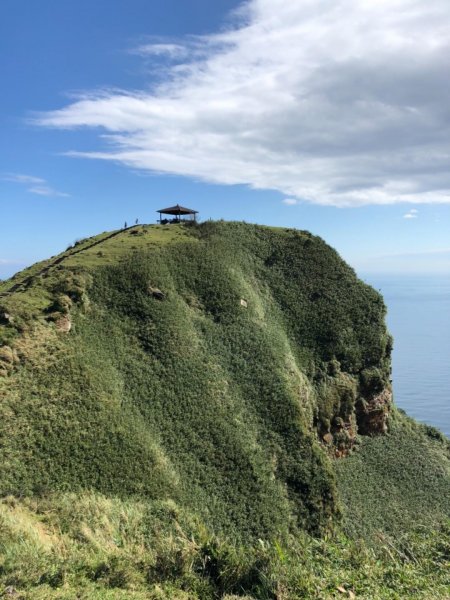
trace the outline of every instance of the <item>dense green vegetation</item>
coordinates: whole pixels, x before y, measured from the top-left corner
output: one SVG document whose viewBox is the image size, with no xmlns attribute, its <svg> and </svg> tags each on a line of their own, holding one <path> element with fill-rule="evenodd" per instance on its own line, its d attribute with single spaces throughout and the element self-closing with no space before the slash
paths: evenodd
<svg viewBox="0 0 450 600">
<path fill-rule="evenodd" d="M 382 531 L 399 540 L 413 527 L 422 528 L 433 527 L 440 517 L 449 512 L 450 488 L 450 442 L 434 428 L 416 423 L 401 412 L 395 411 L 390 421 L 390 430 L 388 435 L 362 439 L 360 449 L 347 459 L 334 462 L 341 497 L 346 508 L 344 522 L 346 532 L 353 537 L 363 537 L 367 540 L 373 539 L 373 533 Z"/>
<path fill-rule="evenodd" d="M 445 598 L 444 562 L 448 559 L 448 543 L 442 523 L 448 510 L 449 478 L 448 443 L 433 430 L 422 428 L 395 411 L 386 437 L 358 437 L 356 430 L 376 434 L 388 408 L 379 399 L 389 397 L 391 339 L 385 328 L 383 298 L 360 280 L 329 246 L 309 233 L 232 223 L 206 223 L 200 226 L 141 226 L 80 242 L 58 257 L 35 266 L 0 286 L 0 432 L 2 463 L 0 490 L 4 499 L 0 520 L 0 578 L 34 598 L 218 598 L 234 594 L 261 598 L 330 598 L 353 593 L 369 598 L 433 597 L 425 594 L 433 586 L 436 598 Z M 404 532 L 400 546 L 393 538 Z M 351 454 L 336 462 L 334 455 Z"/>
</svg>

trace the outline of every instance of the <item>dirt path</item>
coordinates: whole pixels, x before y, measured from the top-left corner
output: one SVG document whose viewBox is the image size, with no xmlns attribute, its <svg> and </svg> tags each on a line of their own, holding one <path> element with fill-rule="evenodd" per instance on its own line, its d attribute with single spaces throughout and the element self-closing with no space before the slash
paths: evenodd
<svg viewBox="0 0 450 600">
<path fill-rule="evenodd" d="M 46 266 L 36 273 L 25 278 L 21 281 L 13 285 L 12 287 L 5 291 L 0 293 L 0 298 L 7 296 L 22 288 L 27 288 L 36 277 L 44 275 L 51 269 L 64 261 L 65 259 L 70 258 L 79 253 L 86 251 L 124 232 L 132 229 L 136 227 L 140 227 L 143 225 L 135 225 L 127 228 L 118 230 L 103 238 L 94 242 L 88 246 L 79 249 L 72 252 L 68 255 L 63 255 L 53 261 L 53 262 Z"/>
</svg>

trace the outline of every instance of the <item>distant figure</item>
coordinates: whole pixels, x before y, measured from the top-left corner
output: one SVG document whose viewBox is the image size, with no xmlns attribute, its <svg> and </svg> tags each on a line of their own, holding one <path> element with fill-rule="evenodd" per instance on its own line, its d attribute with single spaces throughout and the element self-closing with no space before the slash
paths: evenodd
<svg viewBox="0 0 450 600">
<path fill-rule="evenodd" d="M 138 217 L 137 219 L 136 217 L 135 224 L 136 225 L 137 225 L 139 221 Z"/>
<path fill-rule="evenodd" d="M 124 229 L 128 228 L 127 227 L 127 222 L 125 221 L 124 225 Z"/>
</svg>

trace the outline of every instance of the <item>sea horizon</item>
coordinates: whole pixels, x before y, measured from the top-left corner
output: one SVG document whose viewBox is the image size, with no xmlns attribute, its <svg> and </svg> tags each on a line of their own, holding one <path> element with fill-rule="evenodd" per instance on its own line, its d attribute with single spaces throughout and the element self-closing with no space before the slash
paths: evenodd
<svg viewBox="0 0 450 600">
<path fill-rule="evenodd" d="M 388 273 L 361 273 L 360 277 L 383 295 L 387 308 L 387 326 L 394 339 L 394 345 L 392 359 L 392 373 L 394 400 L 397 406 L 419 421 L 436 427 L 450 438 L 450 274 Z"/>
</svg>

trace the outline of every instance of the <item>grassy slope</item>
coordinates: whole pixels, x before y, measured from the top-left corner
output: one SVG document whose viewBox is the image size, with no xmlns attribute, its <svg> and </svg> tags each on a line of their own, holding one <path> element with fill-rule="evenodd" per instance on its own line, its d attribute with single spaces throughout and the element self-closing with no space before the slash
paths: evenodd
<svg viewBox="0 0 450 600">
<path fill-rule="evenodd" d="M 52 280 L 57 279 L 59 269 L 79 268 L 89 271 L 101 266 L 115 264 L 123 259 L 129 252 L 143 251 L 173 243 L 182 239 L 193 241 L 192 237 L 187 235 L 186 229 L 176 227 L 170 228 L 157 226 L 137 226 L 131 227 L 126 230 L 118 230 L 111 232 L 105 232 L 96 236 L 78 241 L 64 252 L 49 259 L 37 263 L 16 274 L 10 280 L 0 281 L 0 304 L 15 314 L 22 313 L 27 317 L 35 317 L 50 304 L 52 285 Z M 11 297 L 5 295 L 11 287 L 20 284 L 24 285 Z M 50 270 L 43 276 L 41 274 L 46 268 Z M 31 278 L 31 285 L 26 284 Z M 62 261 L 58 266 L 57 261 Z"/>
<path fill-rule="evenodd" d="M 3 469 L 0 478 L 2 493 L 46 495 L 58 491 L 94 489 L 109 496 L 146 498 L 147 503 L 174 501 L 197 518 L 196 535 L 204 531 L 248 545 L 255 537 L 287 539 L 299 526 L 314 531 L 326 527 L 338 508 L 338 491 L 330 460 L 317 442 L 314 427 L 327 427 L 336 415 L 347 416 L 356 400 L 352 394 L 364 372 L 388 379 L 388 338 L 383 324 L 384 309 L 380 296 L 363 284 L 327 245 L 306 233 L 233 224 L 206 224 L 198 230 L 179 227 L 140 227 L 125 231 L 91 248 L 90 240 L 67 252 L 59 265 L 33 280 L 28 289 L 0 298 L 0 304 L 15 317 L 15 325 L 0 327 L 0 335 L 15 348 L 22 364 L 8 377 L 0 380 Z M 431 515 L 437 524 L 444 511 L 448 480 L 443 445 L 415 429 L 415 445 L 407 428 L 398 426 L 388 438 L 363 441 L 362 450 L 337 466 L 338 485 L 348 532 L 370 537 L 376 529 L 391 531 L 399 513 L 403 527 L 409 528 L 419 515 Z M 60 308 L 60 295 L 75 297 L 71 312 L 75 325 L 70 335 L 59 334 L 47 317 Z M 408 477 L 397 478 L 398 469 L 406 473 L 416 459 L 418 448 L 425 448 L 415 483 L 426 486 L 427 494 L 414 494 Z M 46 510 L 55 513 L 57 522 L 64 497 L 52 495 Z M 284 559 L 315 550 L 307 540 Z M 167 296 L 161 303 L 149 294 L 149 285 L 160 288 Z M 133 571 L 137 587 L 144 585 L 141 566 Z M 410 581 L 427 580 L 420 564 Z M 31 518 L 41 522 L 41 508 L 31 505 Z M 64 570 L 73 574 L 72 554 L 77 555 L 72 539 L 69 564 Z M 373 497 L 388 482 L 382 504 Z M 290 581 L 288 598 L 301 590 Z M 48 566 L 37 566 L 36 583 Z M 361 511 L 369 497 L 370 518 Z M 396 460 L 382 461 L 388 451 Z M 11 563 L 5 571 L 13 582 Z M 240 305 L 241 297 L 248 301 L 247 310 Z M 328 557 L 330 571 L 336 557 Z M 361 527 L 350 526 L 359 517 Z M 220 586 L 211 583 L 214 595 Z M 265 591 L 274 587 L 266 580 Z"/>
<path fill-rule="evenodd" d="M 31 600 L 102 600 L 106 599 L 201 600 L 249 598 L 278 600 L 321 599 L 355 597 L 361 600 L 448 599 L 450 529 L 429 530 L 426 535 L 405 535 L 400 545 L 387 538 L 380 540 L 376 550 L 342 535 L 323 539 L 315 539 L 302 532 L 282 540 L 239 543 L 232 539 L 217 536 L 195 516 L 170 501 L 152 501 L 120 500 L 91 493 L 75 494 L 66 493 L 39 499 L 20 500 L 6 497 L 0 504 L 0 533 L 1 579 L 4 584 L 21 591 L 20 598 Z"/>
<path fill-rule="evenodd" d="M 344 461 L 335 461 L 340 494 L 345 506 L 344 523 L 346 532 L 355 537 L 375 538 L 380 532 L 384 532 L 398 541 L 413 528 L 419 531 L 433 526 L 442 516 L 449 513 L 450 487 L 450 444 L 441 433 L 431 427 L 418 424 L 400 411 L 395 411 L 391 418 L 389 435 L 363 439 L 359 451 Z"/>
</svg>

